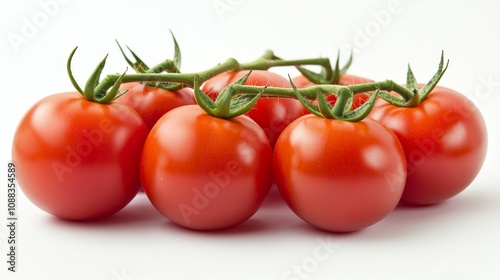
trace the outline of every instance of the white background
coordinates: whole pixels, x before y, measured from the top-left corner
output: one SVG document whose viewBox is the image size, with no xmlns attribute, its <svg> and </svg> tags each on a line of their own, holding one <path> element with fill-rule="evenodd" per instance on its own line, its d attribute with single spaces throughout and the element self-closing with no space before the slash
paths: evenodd
<svg viewBox="0 0 500 280">
<path fill-rule="evenodd" d="M 87 224 L 71 223 L 58 220 L 36 208 L 18 191 L 18 273 L 7 272 L 6 191 L 0 191 L 0 229 L 0 279 L 85 279 L 108 280 L 191 279 L 422 279 L 451 280 L 480 279 L 500 279 L 500 196 L 498 172 L 498 149 L 500 110 L 494 108 L 500 105 L 500 29 L 500 2 L 491 0 L 461 1 L 422 1 L 400 0 L 356 1 L 279 1 L 257 0 L 155 1 L 110 1 L 2 0 L 0 9 L 1 87 L 0 166 L 1 181 L 5 183 L 13 133 L 19 120 L 32 104 L 46 95 L 73 89 L 65 72 L 66 57 L 75 46 L 80 46 L 73 63 L 75 75 L 81 84 L 106 53 L 110 54 L 104 73 L 123 72 L 126 66 L 115 44 L 114 38 L 131 46 L 150 65 L 173 55 L 169 28 L 174 32 L 182 49 L 184 72 L 199 71 L 213 66 L 231 56 L 243 62 L 253 60 L 269 47 L 285 59 L 324 56 L 334 59 L 339 49 L 344 62 L 351 46 L 356 54 L 350 73 L 378 80 L 389 79 L 405 83 L 407 62 L 411 64 L 417 79 L 423 83 L 435 73 L 441 50 L 450 61 L 450 67 L 440 83 L 471 97 L 483 113 L 489 129 L 489 150 L 483 170 L 468 189 L 453 199 L 435 206 L 418 208 L 399 208 L 382 221 L 364 230 L 349 234 L 334 234 L 315 230 L 300 220 L 272 193 L 259 212 L 243 225 L 226 231 L 210 233 L 188 231 L 171 224 L 152 207 L 144 195 L 140 195 L 122 211 L 109 220 Z M 281 74 L 294 73 L 292 69 L 276 69 Z"/>
</svg>

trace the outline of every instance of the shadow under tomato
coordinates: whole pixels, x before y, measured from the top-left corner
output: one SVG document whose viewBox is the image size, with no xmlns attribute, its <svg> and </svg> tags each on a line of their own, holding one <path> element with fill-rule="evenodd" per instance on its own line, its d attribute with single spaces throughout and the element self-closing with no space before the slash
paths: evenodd
<svg viewBox="0 0 500 280">
<path fill-rule="evenodd" d="M 287 207 L 287 206 L 280 193 L 276 185 L 273 185 L 270 190 L 263 202 L 261 206 L 261 208 L 266 208 Z"/>
<path fill-rule="evenodd" d="M 135 228 L 139 226 L 142 228 L 149 224 L 159 224 L 165 219 L 153 206 L 146 197 L 144 193 L 139 193 L 130 203 L 118 212 L 108 218 L 96 220 L 80 221 L 62 219 L 51 215 L 51 221 L 61 225 L 66 225 L 78 227 L 93 228 L 108 228 L 113 227 L 128 228 L 126 227 Z"/>
<path fill-rule="evenodd" d="M 397 239 L 405 239 L 411 236 L 419 236 L 423 234 L 428 234 L 434 230 L 440 230 L 448 224 L 452 226 L 458 222 L 465 220 L 477 219 L 481 219 L 481 213 L 489 212 L 488 208 L 494 209 L 498 203 L 499 197 L 495 197 L 487 193 L 474 193 L 463 193 L 458 196 L 437 204 L 422 206 L 403 204 L 398 205 L 391 213 L 378 222 L 360 230 L 349 232 L 331 232 L 320 229 L 303 221 L 289 224 L 287 229 L 291 234 L 302 235 L 322 235 L 327 234 L 338 240 L 347 240 L 355 238 L 357 242 L 392 242 Z M 438 226 L 442 228 L 433 229 Z"/>
<path fill-rule="evenodd" d="M 338 231 L 330 231 L 319 228 L 308 223 L 304 221 L 299 222 L 301 223 L 296 223 L 296 224 L 292 226 L 291 231 L 294 231 L 302 235 L 312 235 L 316 236 L 320 235 L 325 235 L 325 234 L 333 236 L 336 238 L 346 238 L 363 234 L 361 233 L 367 229 L 363 229 L 355 231 L 344 231 L 346 232 Z"/>
<path fill-rule="evenodd" d="M 426 234 L 433 230 L 440 230 L 444 227 L 448 226 L 452 227 L 467 220 L 478 220 L 482 219 L 482 213 L 488 213 L 496 207 L 499 197 L 495 197 L 490 194 L 483 192 L 467 192 L 458 195 L 448 200 L 436 204 L 421 206 L 402 204 L 398 205 L 394 211 L 378 223 L 367 229 L 370 230 L 370 234 L 379 239 L 388 238 L 404 238 L 410 235 L 417 235 Z M 432 227 L 439 227 L 435 229 Z"/>
<path fill-rule="evenodd" d="M 258 219 L 252 218 L 238 225 L 224 229 L 216 230 L 197 230 L 184 227 L 176 224 L 170 221 L 166 220 L 165 225 L 168 230 L 176 231 L 180 233 L 192 235 L 202 236 L 203 235 L 213 237 L 223 236 L 226 237 L 233 236 L 250 235 L 254 235 L 260 233 L 266 233 L 269 229 L 270 225 L 265 222 Z"/>
</svg>

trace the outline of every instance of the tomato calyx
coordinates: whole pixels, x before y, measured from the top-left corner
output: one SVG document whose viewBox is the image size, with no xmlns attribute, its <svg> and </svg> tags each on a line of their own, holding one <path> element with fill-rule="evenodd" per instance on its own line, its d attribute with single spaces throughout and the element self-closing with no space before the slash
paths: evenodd
<svg viewBox="0 0 500 280">
<path fill-rule="evenodd" d="M 375 104 L 379 91 L 377 90 L 373 91 L 367 101 L 360 106 L 354 109 L 351 109 L 354 95 L 352 90 L 348 87 L 344 86 L 339 88 L 336 94 L 338 96 L 337 100 L 333 106 L 326 99 L 325 94 L 333 94 L 331 93 L 324 93 L 319 86 L 316 86 L 316 100 L 318 101 L 318 105 L 311 103 L 296 87 L 293 83 L 290 77 L 289 77 L 295 94 L 297 98 L 309 112 L 319 117 L 354 122 L 356 122 L 361 120 L 368 116 Z"/>
<path fill-rule="evenodd" d="M 335 68 L 328 67 L 330 69 L 322 68 L 321 73 L 317 73 L 300 66 L 295 67 L 297 70 L 310 81 L 316 84 L 339 84 L 341 76 L 345 74 L 351 65 L 353 60 L 353 56 L 352 51 L 348 60 L 345 65 L 340 68 L 340 52 L 339 52 L 336 59 Z"/>
<path fill-rule="evenodd" d="M 255 94 L 249 94 L 239 95 L 233 86 L 230 85 L 222 90 L 214 101 L 205 93 L 199 88 L 199 76 L 195 74 L 194 83 L 194 95 L 197 102 L 202 109 L 210 115 L 218 118 L 229 119 L 249 112 L 262 94 L 262 92 Z M 251 73 L 251 70 L 248 73 L 232 84 L 243 85 Z"/>
<path fill-rule="evenodd" d="M 78 84 L 72 73 L 71 66 L 71 62 L 74 55 L 78 47 L 75 47 L 71 53 L 67 61 L 67 70 L 70 80 L 72 84 L 75 88 L 83 97 L 89 101 L 105 104 L 109 103 L 125 93 L 127 90 L 120 91 L 119 88 L 125 75 L 126 71 L 117 78 L 112 87 L 108 90 L 101 87 L 99 81 L 106 61 L 107 55 L 104 58 L 97 66 L 89 77 L 83 90 Z"/>
<path fill-rule="evenodd" d="M 435 87 L 447 69 L 449 64 L 449 60 L 448 59 L 445 66 L 444 61 L 444 52 L 442 52 L 437 72 L 434 75 L 429 81 L 429 82 L 422 87 L 419 86 L 415 77 L 411 69 L 410 65 L 408 65 L 407 78 L 406 87 L 403 88 L 406 90 L 400 90 L 396 92 L 402 97 L 399 97 L 392 95 L 388 92 L 382 92 L 379 94 L 381 98 L 394 105 L 401 107 L 407 107 L 409 108 L 418 106 L 423 100 L 425 100 Z"/>
<path fill-rule="evenodd" d="M 174 35 L 172 31 L 170 31 L 174 45 L 174 55 L 173 59 L 167 59 L 155 66 L 150 68 L 129 46 L 125 46 L 133 57 L 134 61 L 131 60 L 126 54 L 120 43 L 116 39 L 115 41 L 117 44 L 121 53 L 128 65 L 134 69 L 138 73 L 160 73 L 164 72 L 169 73 L 180 73 L 181 63 L 181 53 L 180 48 Z M 182 88 L 183 84 L 179 83 L 159 82 L 142 82 L 143 84 L 148 86 L 160 88 L 174 92 Z"/>
</svg>

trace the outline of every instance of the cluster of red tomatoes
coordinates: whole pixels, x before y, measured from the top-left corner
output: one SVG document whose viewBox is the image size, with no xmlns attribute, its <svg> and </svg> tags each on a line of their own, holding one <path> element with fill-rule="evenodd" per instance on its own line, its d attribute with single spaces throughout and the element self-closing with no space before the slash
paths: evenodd
<svg viewBox="0 0 500 280">
<path fill-rule="evenodd" d="M 217 118 L 209 115 L 196 104 L 192 90 L 187 88 L 174 92 L 137 83 L 122 84 L 129 92 L 109 104 L 89 102 L 78 93 L 62 93 L 49 96 L 36 103 L 21 120 L 13 141 L 13 161 L 17 167 L 17 177 L 24 194 L 38 207 L 60 218 L 74 220 L 93 220 L 108 217 L 126 206 L 142 187 L 154 207 L 172 222 L 191 229 L 213 230 L 236 226 L 255 214 L 274 183 L 291 210 L 308 223 L 327 231 L 354 231 L 370 226 L 385 217 L 400 203 L 419 205 L 434 204 L 455 196 L 469 185 L 479 172 L 486 154 L 487 140 L 485 123 L 478 109 L 461 94 L 443 87 L 436 87 L 431 94 L 416 107 L 404 108 L 379 100 L 368 117 L 357 122 L 321 118 L 309 113 L 298 100 L 289 98 L 260 98 L 249 113 L 230 119 Z M 225 72 L 206 81 L 200 89 L 213 99 L 226 87 L 240 78 L 246 72 Z M 247 85 L 291 88 L 291 83 L 287 79 L 269 71 L 253 71 L 246 81 Z M 343 85 L 365 83 L 371 80 L 345 74 L 339 82 Z M 302 76 L 292 79 L 298 89 L 314 85 Z M 365 94 L 356 94 L 352 107 L 362 105 L 369 97 Z M 328 101 L 334 103 L 336 98 L 333 94 Z"/>
</svg>

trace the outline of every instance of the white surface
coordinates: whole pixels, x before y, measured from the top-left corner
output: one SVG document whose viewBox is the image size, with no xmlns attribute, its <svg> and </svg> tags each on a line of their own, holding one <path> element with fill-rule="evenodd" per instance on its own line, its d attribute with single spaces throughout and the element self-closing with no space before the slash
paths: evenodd
<svg viewBox="0 0 500 280">
<path fill-rule="evenodd" d="M 9 273 L 5 260 L 0 266 L 0 279 L 92 279 L 101 280 L 204 279 L 432 279 L 440 280 L 500 279 L 500 226 L 499 153 L 498 149 L 500 110 L 494 110 L 500 101 L 500 53 L 499 18 L 500 2 L 481 0 L 467 2 L 391 0 L 369 1 L 272 1 L 265 0 L 153 1 L 103 1 L 3 0 L 0 19 L 2 76 L 1 127 L 1 181 L 6 182 L 6 165 L 10 158 L 10 146 L 15 127 L 23 114 L 37 100 L 51 93 L 73 90 L 65 71 L 65 62 L 70 51 L 78 44 L 79 49 L 74 58 L 74 73 L 81 83 L 106 53 L 111 53 L 104 73 L 123 72 L 125 65 L 114 42 L 115 38 L 129 45 L 150 65 L 172 56 L 173 50 L 168 29 L 173 30 L 183 51 L 183 71 L 188 72 L 209 68 L 231 56 L 243 62 L 253 60 L 270 47 L 280 56 L 288 58 L 327 56 L 334 59 L 340 47 L 344 62 L 350 45 L 355 49 L 355 60 L 350 72 L 378 80 L 389 79 L 404 82 L 407 63 L 411 64 L 417 79 L 423 83 L 433 75 L 442 49 L 452 63 L 440 84 L 456 89 L 474 99 L 487 121 L 490 145 L 486 162 L 475 182 L 465 191 L 448 202 L 426 208 L 399 208 L 380 223 L 354 234 L 331 234 L 313 229 L 297 218 L 272 194 L 257 214 L 242 226 L 227 231 L 214 233 L 193 232 L 174 226 L 155 211 L 142 194 L 112 219 L 94 224 L 83 224 L 62 222 L 35 208 L 22 194 L 18 194 L 18 273 Z M 0 260 L 6 259 L 7 227 L 0 226 Z M 6 191 L 0 191 L 0 208 L 2 224 L 6 223 Z M 10 42 L 14 35 L 25 39 L 16 44 Z M 292 70 L 278 69 L 283 75 Z M 41 3 L 51 2 L 49 9 Z M 298 268 L 303 274 L 293 274 Z"/>
</svg>

